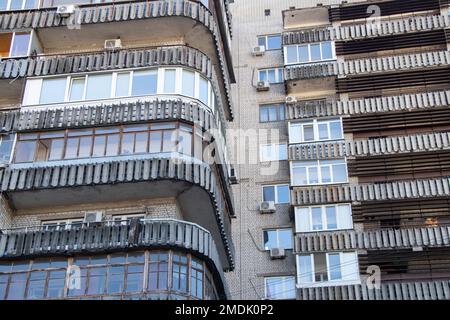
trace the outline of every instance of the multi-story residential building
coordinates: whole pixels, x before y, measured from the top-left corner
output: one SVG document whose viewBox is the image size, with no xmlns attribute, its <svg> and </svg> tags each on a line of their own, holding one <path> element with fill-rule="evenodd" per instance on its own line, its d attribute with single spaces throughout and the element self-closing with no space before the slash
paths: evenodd
<svg viewBox="0 0 450 320">
<path fill-rule="evenodd" d="M 238 216 L 234 222 L 233 237 L 236 243 L 236 271 L 227 275 L 234 298 L 322 300 L 358 299 L 369 300 L 450 299 L 450 180 L 449 71 L 450 55 L 447 34 L 450 27 L 448 2 L 435 0 L 339 1 L 288 0 L 284 1 L 256 0 L 236 0 L 231 7 L 234 20 L 234 56 L 237 84 L 233 93 L 237 107 L 234 128 L 278 129 L 280 134 L 266 143 L 249 145 L 250 154 L 261 152 L 260 163 L 237 165 L 239 183 L 234 189 Z M 268 161 L 278 169 L 274 175 L 262 175 Z"/>
<path fill-rule="evenodd" d="M 230 225 L 234 214 L 229 177 L 229 166 L 224 133 L 228 123 L 233 117 L 230 86 L 234 79 L 231 57 L 231 19 L 228 0 L 218 1 L 161 0 L 150 1 L 38 0 L 32 1 L 0 0 L 0 74 L 1 164 L 0 173 L 1 196 L 0 217 L 0 299 L 226 299 L 231 296 L 223 274 L 235 267 Z"/>
</svg>

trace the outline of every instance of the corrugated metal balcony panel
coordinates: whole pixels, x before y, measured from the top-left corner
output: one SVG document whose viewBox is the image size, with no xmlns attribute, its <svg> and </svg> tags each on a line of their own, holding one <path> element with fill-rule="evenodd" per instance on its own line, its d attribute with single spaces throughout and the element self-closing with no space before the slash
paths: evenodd
<svg viewBox="0 0 450 320">
<path fill-rule="evenodd" d="M 358 99 L 346 101 L 330 101 L 320 100 L 307 103 L 303 101 L 287 106 L 287 111 L 286 113 L 288 120 L 326 116 L 347 115 L 351 116 L 378 113 L 383 113 L 395 111 L 406 111 L 418 109 L 420 110 L 434 108 L 445 107 L 450 104 L 450 89 L 443 91 L 437 91 L 417 93 L 362 99 Z"/>
<path fill-rule="evenodd" d="M 394 136 L 383 138 L 379 138 L 367 140 L 350 140 L 340 141 L 322 142 L 310 144 L 306 143 L 302 144 L 291 144 L 289 147 L 289 160 L 302 160 L 323 159 L 349 157 L 361 157 L 383 155 L 393 155 L 414 152 L 419 152 L 445 150 L 450 149 L 450 132 L 435 132 L 433 133 L 418 134 L 406 136 Z"/>
<path fill-rule="evenodd" d="M 180 98 L 170 98 L 158 97 L 156 98 L 143 98 L 128 102 L 119 100 L 116 102 L 111 102 L 93 105 L 89 105 L 69 107 L 62 106 L 54 109 L 32 110 L 23 109 L 19 110 L 0 112 L 0 131 L 5 132 L 16 131 L 23 132 L 33 130 L 43 130 L 52 129 L 89 127 L 101 125 L 117 125 L 119 124 L 158 120 L 184 120 L 197 123 L 203 128 L 207 130 L 216 128 L 214 117 L 211 112 L 206 109 L 198 103 L 189 102 Z"/>
<path fill-rule="evenodd" d="M 176 163 L 173 159 L 154 159 L 128 160 L 71 165 L 43 166 L 34 168 L 16 169 L 7 168 L 0 171 L 1 188 L 2 192 L 8 192 L 82 186 L 91 185 L 107 185 L 124 182 L 134 182 L 158 180 L 179 180 L 189 182 L 202 188 L 209 194 L 215 213 L 221 236 L 227 252 L 227 258 L 233 267 L 233 255 L 224 221 L 227 217 L 223 216 L 225 211 L 223 197 L 219 188 L 217 188 L 215 175 L 207 165 L 188 163 L 184 160 L 177 159 Z"/>
<path fill-rule="evenodd" d="M 306 233 L 297 233 L 295 236 L 295 252 L 299 254 L 315 252 L 321 252 L 333 250 L 382 250 L 395 248 L 396 249 L 410 249 L 414 247 L 422 247 L 437 248 L 450 246 L 449 240 L 446 236 L 450 231 L 450 226 L 437 226 L 435 227 L 419 227 L 396 229 L 384 229 L 363 231 L 347 230 L 330 231 Z M 320 242 L 330 244 L 325 247 L 319 246 Z"/>
<path fill-rule="evenodd" d="M 213 35 L 221 71 L 223 76 L 227 99 L 230 110 L 230 118 L 233 117 L 231 98 L 230 75 L 225 56 L 222 47 L 222 41 L 219 29 L 211 12 L 204 7 L 200 3 L 184 0 L 162 0 L 160 1 L 138 1 L 120 4 L 106 4 L 82 7 L 76 12 L 74 20 L 81 25 L 113 22 L 128 21 L 175 16 L 188 18 L 196 21 L 204 25 Z M 8 12 L 0 14 L 0 31 L 4 31 L 33 28 L 34 29 L 67 26 L 69 19 L 58 16 L 54 7 L 47 9 L 35 10 L 24 12 Z"/>
<path fill-rule="evenodd" d="M 324 203 L 347 202 L 385 201 L 417 198 L 446 197 L 450 195 L 450 177 L 442 177 L 433 179 L 397 181 L 373 184 L 350 184 L 338 185 L 308 186 L 302 187 L 294 186 L 291 193 L 292 205 L 308 205 Z M 431 185 L 439 186 L 432 191 Z M 411 191 L 402 193 L 403 189 Z"/>
<path fill-rule="evenodd" d="M 286 81 L 306 79 L 322 77 L 327 77 L 334 76 L 338 75 L 338 64 L 335 62 L 325 62 L 323 63 L 316 63 L 312 64 L 298 65 L 286 66 L 285 71 L 285 79 Z"/>
<path fill-rule="evenodd" d="M 297 299 L 300 300 L 450 300 L 450 280 L 433 280 L 431 281 L 409 282 L 382 282 L 379 288 L 369 288 L 366 284 L 362 284 L 338 286 L 330 286 L 315 288 L 297 288 Z"/>
<path fill-rule="evenodd" d="M 123 49 L 115 51 L 110 51 L 98 52 L 57 55 L 44 55 L 33 58 L 2 59 L 0 62 L 0 78 L 7 79 L 21 77 L 42 76 L 69 73 L 100 71 L 119 69 L 171 65 L 181 65 L 193 68 L 201 72 L 210 79 L 212 79 L 212 66 L 211 59 L 203 53 L 196 49 L 184 46 L 167 46 L 162 47 L 143 49 Z"/>
</svg>

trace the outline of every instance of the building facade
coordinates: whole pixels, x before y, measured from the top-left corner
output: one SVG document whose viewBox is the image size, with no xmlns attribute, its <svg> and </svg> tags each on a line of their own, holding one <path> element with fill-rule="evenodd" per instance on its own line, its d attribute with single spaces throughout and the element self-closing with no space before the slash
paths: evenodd
<svg viewBox="0 0 450 320">
<path fill-rule="evenodd" d="M 231 19 L 228 1 L 187 0 L 133 1 L 61 1 L 57 0 L 29 1 L 0 1 L 0 72 L 1 164 L 0 257 L 0 299 L 227 299 L 231 296 L 223 273 L 234 268 L 233 244 L 231 238 L 231 218 L 235 216 L 230 185 L 230 169 L 225 139 L 226 124 L 233 119 L 230 85 L 235 80 L 231 57 Z"/>
<path fill-rule="evenodd" d="M 233 187 L 238 215 L 233 222 L 233 238 L 236 244 L 236 270 L 226 275 L 235 299 L 364 300 L 381 300 L 450 299 L 450 251 L 449 233 L 450 201 L 449 62 L 450 55 L 448 43 L 449 15 L 448 1 L 384 1 L 236 0 L 231 7 L 234 23 L 233 57 L 237 82 L 232 94 L 237 107 L 233 128 L 254 128 L 258 133 L 277 132 L 248 146 L 249 153 L 260 156 L 257 163 L 236 165 L 238 184 Z M 267 175 L 267 168 L 277 169 Z"/>
</svg>

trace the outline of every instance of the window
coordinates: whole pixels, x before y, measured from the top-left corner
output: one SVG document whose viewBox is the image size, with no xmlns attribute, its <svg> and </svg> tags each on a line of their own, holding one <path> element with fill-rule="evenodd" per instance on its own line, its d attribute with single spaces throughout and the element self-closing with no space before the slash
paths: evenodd
<svg viewBox="0 0 450 320">
<path fill-rule="evenodd" d="M 146 214 L 129 214 L 127 215 L 117 215 L 113 216 L 113 224 L 118 225 L 128 225 L 132 219 L 138 219 L 140 220 L 145 219 Z"/>
<path fill-rule="evenodd" d="M 7 162 L 9 162 L 11 154 L 14 141 L 14 135 L 10 134 L 6 135 L 0 135 L 0 161 Z"/>
<path fill-rule="evenodd" d="M 130 125 L 119 127 L 108 127 L 92 129 L 70 129 L 63 131 L 46 132 L 37 134 L 19 134 L 16 145 L 14 163 L 20 163 L 61 160 L 136 154 L 148 153 L 177 152 L 189 156 L 193 156 L 194 145 L 193 132 L 192 126 L 181 123 L 158 123 L 139 125 Z M 201 137 L 195 143 L 203 148 Z"/>
<path fill-rule="evenodd" d="M 275 144 L 261 145 L 260 148 L 260 161 L 262 162 L 275 161 L 287 160 L 287 144 L 283 143 L 281 144 Z"/>
<path fill-rule="evenodd" d="M 26 84 L 23 105 L 53 104 L 67 102 L 78 102 L 88 100 L 112 99 L 120 97 L 141 96 L 145 95 L 166 94 L 183 95 L 200 101 L 213 111 L 217 104 L 217 99 L 213 87 L 208 79 L 193 71 L 181 68 L 160 68 L 152 69 L 115 72 L 98 72 L 81 75 L 60 76 L 28 79 Z M 0 54 L 9 55 L 10 47 L 2 49 L 0 34 Z M 19 44 L 16 51 L 23 47 Z"/>
<path fill-rule="evenodd" d="M 275 84 L 284 82 L 283 68 L 271 68 L 269 69 L 265 69 L 259 70 L 258 76 L 259 75 L 258 81 L 267 81 L 271 84 Z"/>
<path fill-rule="evenodd" d="M 285 119 L 285 105 L 286 104 L 282 103 L 280 104 L 261 105 L 259 108 L 260 120 L 261 123 L 267 122 L 284 121 Z"/>
<path fill-rule="evenodd" d="M 68 219 L 60 220 L 42 221 L 41 224 L 44 230 L 68 230 L 72 228 L 82 227 L 84 220 L 85 219 L 81 218 L 79 219 Z"/>
<path fill-rule="evenodd" d="M 266 50 L 276 50 L 281 49 L 282 45 L 281 44 L 281 36 L 282 35 L 279 34 L 275 35 L 266 35 L 258 37 L 258 45 L 260 46 L 264 46 Z"/>
<path fill-rule="evenodd" d="M 263 191 L 263 201 L 273 201 L 277 204 L 285 204 L 290 202 L 290 196 L 289 185 L 285 184 L 281 184 L 283 185 L 276 185 L 264 186 L 262 187 Z"/>
<path fill-rule="evenodd" d="M 264 245 L 264 250 L 269 250 L 275 248 L 293 249 L 293 240 L 292 231 L 289 227 L 289 229 L 281 229 L 265 230 L 263 231 Z"/>
<path fill-rule="evenodd" d="M 27 56 L 29 55 L 29 50 L 31 39 L 31 33 L 27 32 L 16 32 L 14 33 L 0 33 L 0 58 Z"/>
<path fill-rule="evenodd" d="M 334 140 L 344 139 L 343 138 L 342 122 L 340 118 L 339 119 L 317 120 L 298 122 L 289 122 L 289 137 L 290 143 L 298 143 L 319 141 Z"/>
<path fill-rule="evenodd" d="M 293 161 L 291 164 L 291 184 L 295 186 L 340 183 L 345 183 L 348 181 L 347 174 L 347 167 L 345 158 L 338 160 L 325 160 L 303 161 Z"/>
<path fill-rule="evenodd" d="M 328 41 L 328 42 L 315 43 L 309 44 L 297 45 L 293 45 L 285 46 L 284 49 L 285 64 L 309 63 L 316 62 L 326 61 L 335 59 L 335 47 L 333 42 Z"/>
<path fill-rule="evenodd" d="M 298 284 L 301 286 L 310 286 L 315 284 L 332 285 L 334 281 L 339 286 L 342 282 L 353 283 L 358 283 L 360 278 L 359 276 L 358 257 L 356 252 L 336 252 L 332 253 L 320 253 L 308 255 L 301 255 L 297 256 L 297 260 Z"/>
<path fill-rule="evenodd" d="M 291 276 L 285 276 L 283 277 L 268 277 L 264 279 L 265 283 L 265 297 L 268 299 L 278 300 L 279 299 L 296 299 L 295 277 Z"/>
<path fill-rule="evenodd" d="M 137 251 L 128 253 L 120 252 L 107 255 L 79 256 L 71 258 L 42 258 L 31 260 L 8 262 L 0 260 L 0 300 L 9 299 L 21 300 L 26 299 L 67 298 L 87 298 L 91 299 L 104 297 L 115 298 L 126 298 L 133 297 L 142 298 L 144 293 L 166 294 L 168 290 L 176 291 L 180 298 L 209 299 L 218 298 L 212 275 L 207 268 L 205 263 L 189 254 L 171 251 Z"/>
<path fill-rule="evenodd" d="M 21 10 L 38 8 L 38 5 L 39 1 L 37 0 L 0 0 L 0 11 L 13 10 Z"/>
<path fill-rule="evenodd" d="M 337 204 L 335 205 L 314 206 L 308 207 L 296 207 L 295 212 L 296 232 L 302 232 L 323 231 L 343 229 L 353 229 L 351 206 L 350 204 Z"/>
<path fill-rule="evenodd" d="M 264 12 L 265 16 L 270 16 L 271 12 L 271 10 L 269 9 L 265 9 Z"/>
</svg>

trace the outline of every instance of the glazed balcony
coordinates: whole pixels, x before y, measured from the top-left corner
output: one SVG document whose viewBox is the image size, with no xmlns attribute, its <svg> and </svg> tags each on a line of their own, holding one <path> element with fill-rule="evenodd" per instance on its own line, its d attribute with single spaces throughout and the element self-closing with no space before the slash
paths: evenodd
<svg viewBox="0 0 450 320">
<path fill-rule="evenodd" d="M 221 34 L 223 27 L 219 26 L 214 14 L 199 2 L 183 0 L 157 0 L 153 1 L 131 1 L 114 4 L 100 4 L 89 6 L 81 6 L 75 15 L 76 25 L 70 25 L 69 19 L 59 17 L 56 13 L 56 8 L 49 8 L 20 12 L 12 12 L 0 13 L 0 23 L 3 27 L 1 31 L 34 29 L 42 47 L 41 52 L 45 54 L 54 54 L 84 51 L 93 51 L 103 50 L 105 39 L 121 39 L 123 47 L 129 48 L 136 47 L 153 47 L 165 45 L 189 45 L 207 55 L 211 61 L 211 65 L 218 77 L 219 87 L 226 91 L 221 93 L 223 101 L 227 101 L 229 97 L 230 82 L 234 82 L 234 78 L 228 43 Z M 224 3 L 217 2 L 218 6 L 224 10 Z M 227 117 L 232 118 L 230 111 Z M 159 29 L 161 32 L 152 32 Z M 171 24 L 171 28 L 165 27 Z"/>
<path fill-rule="evenodd" d="M 126 201 L 167 197 L 173 197 L 183 204 L 183 218 L 198 224 L 210 231 L 219 246 L 221 262 L 225 268 L 233 268 L 233 247 L 230 237 L 230 216 L 233 211 L 229 196 L 226 192 L 227 188 L 216 169 L 194 158 L 175 152 L 168 153 L 148 154 L 84 159 L 15 164 L 1 170 L 0 177 L 2 184 L 2 193 L 8 196 L 11 206 L 17 210 L 32 210 L 36 208 L 44 208 L 91 203 Z"/>
<path fill-rule="evenodd" d="M 390 228 L 375 230 L 360 231 L 350 230 L 338 230 L 330 232 L 297 233 L 295 236 L 295 249 L 296 253 L 315 252 L 349 250 L 374 250 L 405 249 L 430 248 L 450 247 L 450 227 L 445 225 L 430 227 L 419 227 L 394 229 Z"/>
<path fill-rule="evenodd" d="M 132 219 L 126 222 L 108 221 L 90 223 L 62 228 L 49 229 L 42 226 L 31 227 L 23 229 L 10 229 L 0 231 L 0 259 L 8 261 L 48 257 L 65 257 L 98 254 L 102 255 L 113 252 L 133 252 L 137 250 L 176 250 L 190 253 L 206 262 L 208 269 L 213 274 L 213 281 L 221 299 L 227 299 L 228 291 L 223 273 L 224 268 L 221 260 L 219 251 L 210 232 L 198 225 L 184 221 L 169 219 Z"/>
<path fill-rule="evenodd" d="M 380 288 L 370 288 L 364 284 L 325 287 L 307 288 L 301 288 L 297 289 L 297 299 L 300 300 L 450 300 L 450 280 L 430 280 L 432 281 L 382 282 Z"/>
</svg>

